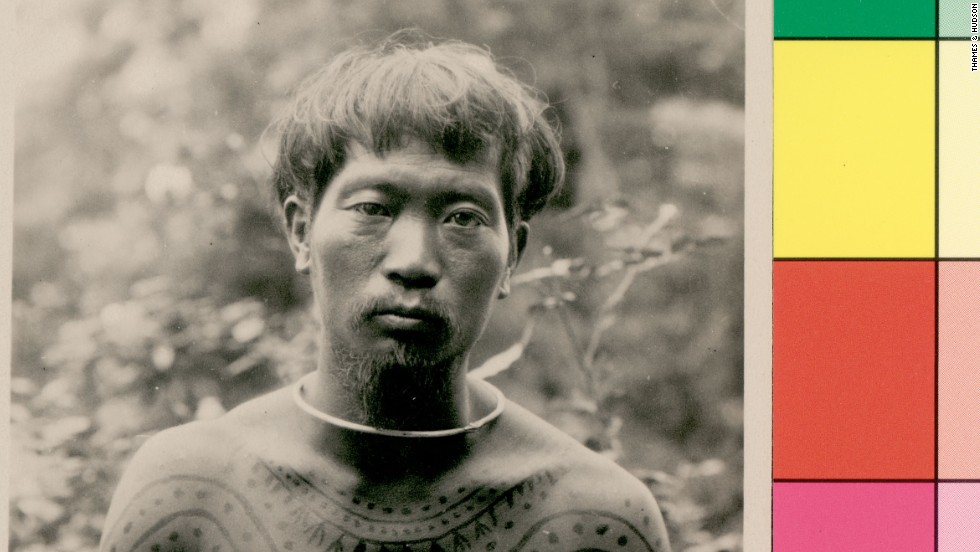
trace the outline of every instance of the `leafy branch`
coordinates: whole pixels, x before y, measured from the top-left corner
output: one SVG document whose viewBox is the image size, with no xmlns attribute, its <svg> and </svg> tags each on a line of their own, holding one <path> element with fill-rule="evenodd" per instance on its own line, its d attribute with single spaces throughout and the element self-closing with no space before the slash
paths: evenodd
<svg viewBox="0 0 980 552">
<path fill-rule="evenodd" d="M 617 435 L 622 421 L 612 412 L 609 399 L 616 394 L 607 384 L 613 370 L 600 361 L 606 334 L 620 319 L 622 306 L 640 275 L 673 262 L 698 247 L 719 241 L 718 237 L 697 240 L 687 237 L 675 228 L 679 210 L 672 204 L 662 205 L 655 219 L 640 226 L 625 224 L 628 213 L 621 204 L 609 203 L 596 210 L 581 209 L 570 216 L 588 219 L 594 229 L 604 235 L 605 249 L 613 254 L 612 258 L 591 262 L 584 258 L 552 258 L 553 250 L 545 246 L 544 253 L 551 263 L 516 275 L 511 282 L 516 286 L 534 286 L 541 298 L 529 307 L 530 315 L 519 340 L 472 372 L 479 379 L 503 373 L 522 357 L 531 340 L 534 329 L 546 314 L 553 313 L 559 327 L 567 340 L 574 363 L 583 381 L 582 397 L 566 404 L 566 408 L 588 415 L 599 422 L 605 434 L 593 440 L 599 450 L 615 454 Z M 574 303 L 581 305 L 576 289 L 593 285 L 610 289 L 591 313 L 587 307 L 572 308 Z M 586 310 L 585 335 L 576 326 L 575 315 Z M 625 243 L 618 243 L 624 234 L 630 237 Z"/>
</svg>

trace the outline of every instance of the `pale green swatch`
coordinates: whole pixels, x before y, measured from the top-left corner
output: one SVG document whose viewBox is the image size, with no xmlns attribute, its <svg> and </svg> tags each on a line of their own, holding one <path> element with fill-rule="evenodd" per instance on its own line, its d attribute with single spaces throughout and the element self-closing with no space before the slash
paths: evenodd
<svg viewBox="0 0 980 552">
<path fill-rule="evenodd" d="M 940 0 L 939 5 L 940 27 L 940 36 L 945 37 L 969 37 L 971 33 L 971 6 L 974 2 L 967 0 Z"/>
</svg>

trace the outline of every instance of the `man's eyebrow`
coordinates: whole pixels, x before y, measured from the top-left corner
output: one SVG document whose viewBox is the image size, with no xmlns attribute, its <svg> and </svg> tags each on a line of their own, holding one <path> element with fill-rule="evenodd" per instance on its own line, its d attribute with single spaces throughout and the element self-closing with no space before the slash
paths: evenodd
<svg viewBox="0 0 980 552">
<path fill-rule="evenodd" d="M 399 194 L 397 187 L 390 179 L 373 177 L 365 175 L 351 178 L 340 184 L 342 188 L 340 191 L 340 197 L 346 197 L 364 190 L 375 190 L 390 195 L 395 195 Z"/>
<path fill-rule="evenodd" d="M 471 202 L 476 204 L 482 208 L 491 211 L 497 210 L 495 198 L 486 188 L 473 186 L 475 187 L 463 189 L 453 188 L 440 189 L 434 192 L 431 197 L 429 203 L 436 205 L 444 205 L 459 202 Z"/>
<path fill-rule="evenodd" d="M 481 185 L 474 183 L 468 185 L 469 179 L 462 177 L 455 177 L 432 185 L 427 195 L 427 203 L 433 205 L 442 205 L 462 201 L 471 201 L 488 210 L 496 210 L 496 198 L 494 194 Z M 412 195 L 411 186 L 398 185 L 399 177 L 395 175 L 357 175 L 342 183 L 341 197 L 348 197 L 364 190 L 373 190 L 397 199 L 403 199 Z"/>
</svg>

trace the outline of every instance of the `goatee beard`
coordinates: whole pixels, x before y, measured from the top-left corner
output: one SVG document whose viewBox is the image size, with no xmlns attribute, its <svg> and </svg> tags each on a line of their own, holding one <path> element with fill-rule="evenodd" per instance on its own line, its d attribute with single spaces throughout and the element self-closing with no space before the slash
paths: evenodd
<svg viewBox="0 0 980 552">
<path fill-rule="evenodd" d="M 440 355 L 431 348 L 397 342 L 386 352 L 367 352 L 354 350 L 344 347 L 333 347 L 332 353 L 338 379 L 348 396 L 354 398 L 355 422 L 379 428 L 413 430 L 439 429 L 439 421 L 432 418 L 431 409 L 434 405 L 447 404 L 452 398 L 454 359 L 436 360 Z"/>
</svg>

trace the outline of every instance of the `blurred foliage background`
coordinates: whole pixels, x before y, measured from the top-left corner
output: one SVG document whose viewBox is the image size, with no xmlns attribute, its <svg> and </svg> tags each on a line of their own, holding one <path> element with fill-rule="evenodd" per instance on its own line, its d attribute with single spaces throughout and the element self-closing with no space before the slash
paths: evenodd
<svg viewBox="0 0 980 552">
<path fill-rule="evenodd" d="M 109 499 L 126 461 L 147 435 L 167 426 L 215 416 L 310 369 L 313 345 L 309 285 L 296 275 L 265 186 L 273 138 L 262 133 L 293 85 L 351 40 L 377 38 L 407 26 L 488 46 L 506 66 L 547 93 L 561 119 L 570 173 L 568 188 L 537 221 L 514 295 L 501 305 L 472 359 L 507 394 L 647 481 L 661 502 L 676 551 L 741 550 L 742 398 L 743 5 L 741 0 L 238 0 L 231 2 L 200 0 L 23 0 L 16 6 L 19 52 L 16 124 L 12 401 L 11 549 L 24 552 L 95 550 Z"/>
</svg>

